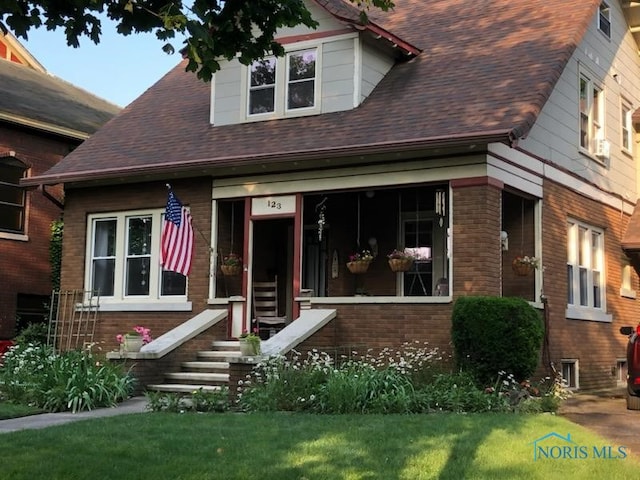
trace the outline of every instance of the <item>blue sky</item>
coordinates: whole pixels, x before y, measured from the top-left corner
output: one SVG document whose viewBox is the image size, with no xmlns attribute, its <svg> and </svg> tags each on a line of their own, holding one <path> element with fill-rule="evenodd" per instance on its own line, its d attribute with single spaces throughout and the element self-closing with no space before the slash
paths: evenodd
<svg viewBox="0 0 640 480">
<path fill-rule="evenodd" d="M 124 36 L 117 34 L 113 24 L 103 21 L 101 42 L 97 45 L 87 38 L 80 38 L 80 48 L 68 47 L 63 30 L 47 31 L 43 27 L 29 31 L 29 40 L 17 38 L 41 64 L 51 73 L 98 96 L 124 107 L 140 95 L 177 64 L 181 59 L 178 51 L 182 46 L 182 39 L 174 39 L 172 43 L 177 52 L 171 56 L 162 51 L 163 42 L 156 39 L 154 33 L 138 34 Z"/>
</svg>

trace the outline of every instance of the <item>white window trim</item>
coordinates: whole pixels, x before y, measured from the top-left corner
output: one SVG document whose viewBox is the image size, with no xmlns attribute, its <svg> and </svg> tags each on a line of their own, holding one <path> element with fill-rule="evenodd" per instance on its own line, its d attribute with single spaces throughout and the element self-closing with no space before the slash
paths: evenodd
<svg viewBox="0 0 640 480">
<path fill-rule="evenodd" d="M 116 219 L 115 269 L 114 296 L 100 296 L 100 303 L 99 310 L 104 311 L 191 311 L 192 305 L 187 299 L 187 295 L 160 296 L 160 287 L 162 269 L 159 264 L 160 236 L 165 208 L 144 210 L 109 212 L 89 215 L 87 219 L 87 230 L 85 252 L 85 291 L 92 291 L 92 254 L 94 235 L 94 225 L 96 221 L 104 219 Z M 127 217 L 152 216 L 151 257 L 149 271 L 149 296 L 127 296 L 124 291 L 126 282 L 126 255 Z"/>
<path fill-rule="evenodd" d="M 250 66 L 242 66 L 241 84 L 242 100 L 242 110 L 244 114 L 244 120 L 248 122 L 313 115 L 321 113 L 322 85 L 321 73 L 322 69 L 322 42 L 314 40 L 285 45 L 285 55 L 281 57 L 276 57 L 276 74 L 274 112 L 255 114 L 249 114 L 249 106 Z M 291 110 L 287 109 L 286 102 L 288 83 L 287 69 L 289 54 L 304 50 L 310 50 L 316 48 L 315 90 L 314 107 L 300 108 Z"/>
<path fill-rule="evenodd" d="M 632 103 L 623 97 L 620 100 L 621 142 L 621 150 L 628 155 L 633 155 L 633 122 L 632 118 L 633 112 Z M 624 147 L 625 139 L 625 130 L 626 132 L 626 140 L 629 147 Z M 625 118 L 622 118 L 625 109 L 626 111 Z"/>
<path fill-rule="evenodd" d="M 605 235 L 602 229 L 580 222 L 574 219 L 569 218 L 567 221 L 567 266 L 573 266 L 573 301 L 577 303 L 580 291 L 579 280 L 579 255 L 577 242 L 579 241 L 579 229 L 584 228 L 590 232 L 595 232 L 599 234 L 601 239 L 601 247 L 598 253 L 600 280 L 599 284 L 601 295 L 600 301 L 601 307 L 592 307 L 593 301 L 591 297 L 593 289 L 593 281 L 591 276 L 594 268 L 591 264 L 587 266 L 588 283 L 587 288 L 590 305 L 568 304 L 565 314 L 567 319 L 585 320 L 601 322 L 612 322 L 612 314 L 607 314 L 606 305 L 606 283 L 605 247 L 604 243 L 605 239 Z M 582 248 L 590 250 L 591 244 Z M 570 284 L 566 288 L 571 288 Z"/>
<path fill-rule="evenodd" d="M 595 146 L 597 141 L 602 140 L 606 140 L 605 120 L 606 116 L 605 112 L 606 104 L 605 89 L 601 82 L 594 80 L 595 76 L 583 67 L 581 66 L 579 70 L 578 81 L 578 143 L 579 151 L 600 162 L 603 161 L 595 155 Z M 580 132 L 581 128 L 580 91 L 580 82 L 583 78 L 587 82 L 588 117 L 588 147 L 584 147 L 581 143 Z M 593 112 L 593 105 L 595 98 L 593 94 L 593 90 L 598 90 L 598 96 L 600 99 L 598 106 L 597 112 Z M 595 124 L 598 128 L 597 132 L 592 133 Z"/>
</svg>

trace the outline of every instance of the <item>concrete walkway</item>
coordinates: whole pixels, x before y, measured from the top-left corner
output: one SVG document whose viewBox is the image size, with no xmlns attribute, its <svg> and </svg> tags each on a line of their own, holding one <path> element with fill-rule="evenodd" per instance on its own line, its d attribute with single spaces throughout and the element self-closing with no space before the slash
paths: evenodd
<svg viewBox="0 0 640 480">
<path fill-rule="evenodd" d="M 146 411 L 147 401 L 146 397 L 133 397 L 121 403 L 115 407 L 107 408 L 103 408 L 75 413 L 65 412 L 40 414 L 5 420 L 0 420 L 0 433 L 10 432 L 27 429 L 37 429 L 87 419 L 135 413 L 141 413 Z"/>
</svg>

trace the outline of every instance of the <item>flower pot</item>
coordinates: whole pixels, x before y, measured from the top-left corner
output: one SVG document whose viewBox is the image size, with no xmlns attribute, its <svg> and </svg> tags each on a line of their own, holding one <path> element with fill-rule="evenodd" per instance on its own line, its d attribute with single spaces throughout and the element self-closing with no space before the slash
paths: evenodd
<svg viewBox="0 0 640 480">
<path fill-rule="evenodd" d="M 143 337 L 139 335 L 125 335 L 123 339 L 124 351 L 127 352 L 139 352 L 143 344 Z"/>
<path fill-rule="evenodd" d="M 252 341 L 248 341 L 248 340 L 244 338 L 240 338 L 239 341 L 240 345 L 240 349 L 241 355 L 245 356 L 249 356 L 260 355 L 261 349 L 260 341 L 256 342 Z"/>
<path fill-rule="evenodd" d="M 392 258 L 388 260 L 390 269 L 394 272 L 404 272 L 410 270 L 413 264 L 413 258 Z"/>
<path fill-rule="evenodd" d="M 242 269 L 240 265 L 221 265 L 221 268 L 223 275 L 228 276 L 236 276 L 240 274 Z"/>
<path fill-rule="evenodd" d="M 530 264 L 526 263 L 519 262 L 516 258 L 512 263 L 512 268 L 515 274 L 519 276 L 525 276 L 529 275 L 532 270 L 532 266 Z"/>
<path fill-rule="evenodd" d="M 360 274 L 365 273 L 368 269 L 371 262 L 369 261 L 364 261 L 361 260 L 357 261 L 348 262 L 347 267 L 351 273 L 356 274 Z"/>
</svg>

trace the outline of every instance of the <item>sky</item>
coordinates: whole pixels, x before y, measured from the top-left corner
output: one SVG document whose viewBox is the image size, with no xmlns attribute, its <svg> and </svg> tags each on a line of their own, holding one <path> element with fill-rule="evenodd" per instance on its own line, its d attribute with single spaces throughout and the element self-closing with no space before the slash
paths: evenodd
<svg viewBox="0 0 640 480">
<path fill-rule="evenodd" d="M 116 33 L 114 24 L 106 20 L 102 27 L 103 33 L 100 44 L 96 45 L 88 38 L 81 37 L 79 49 L 67 45 L 63 30 L 48 31 L 44 28 L 32 29 L 29 33 L 29 40 L 17 37 L 24 47 L 52 74 L 115 104 L 124 107 L 130 103 L 181 61 L 178 51 L 183 45 L 181 39 L 174 39 L 172 43 L 177 52 L 170 56 L 162 51 L 163 42 L 157 39 L 153 33 L 135 34 L 124 37 Z"/>
</svg>

